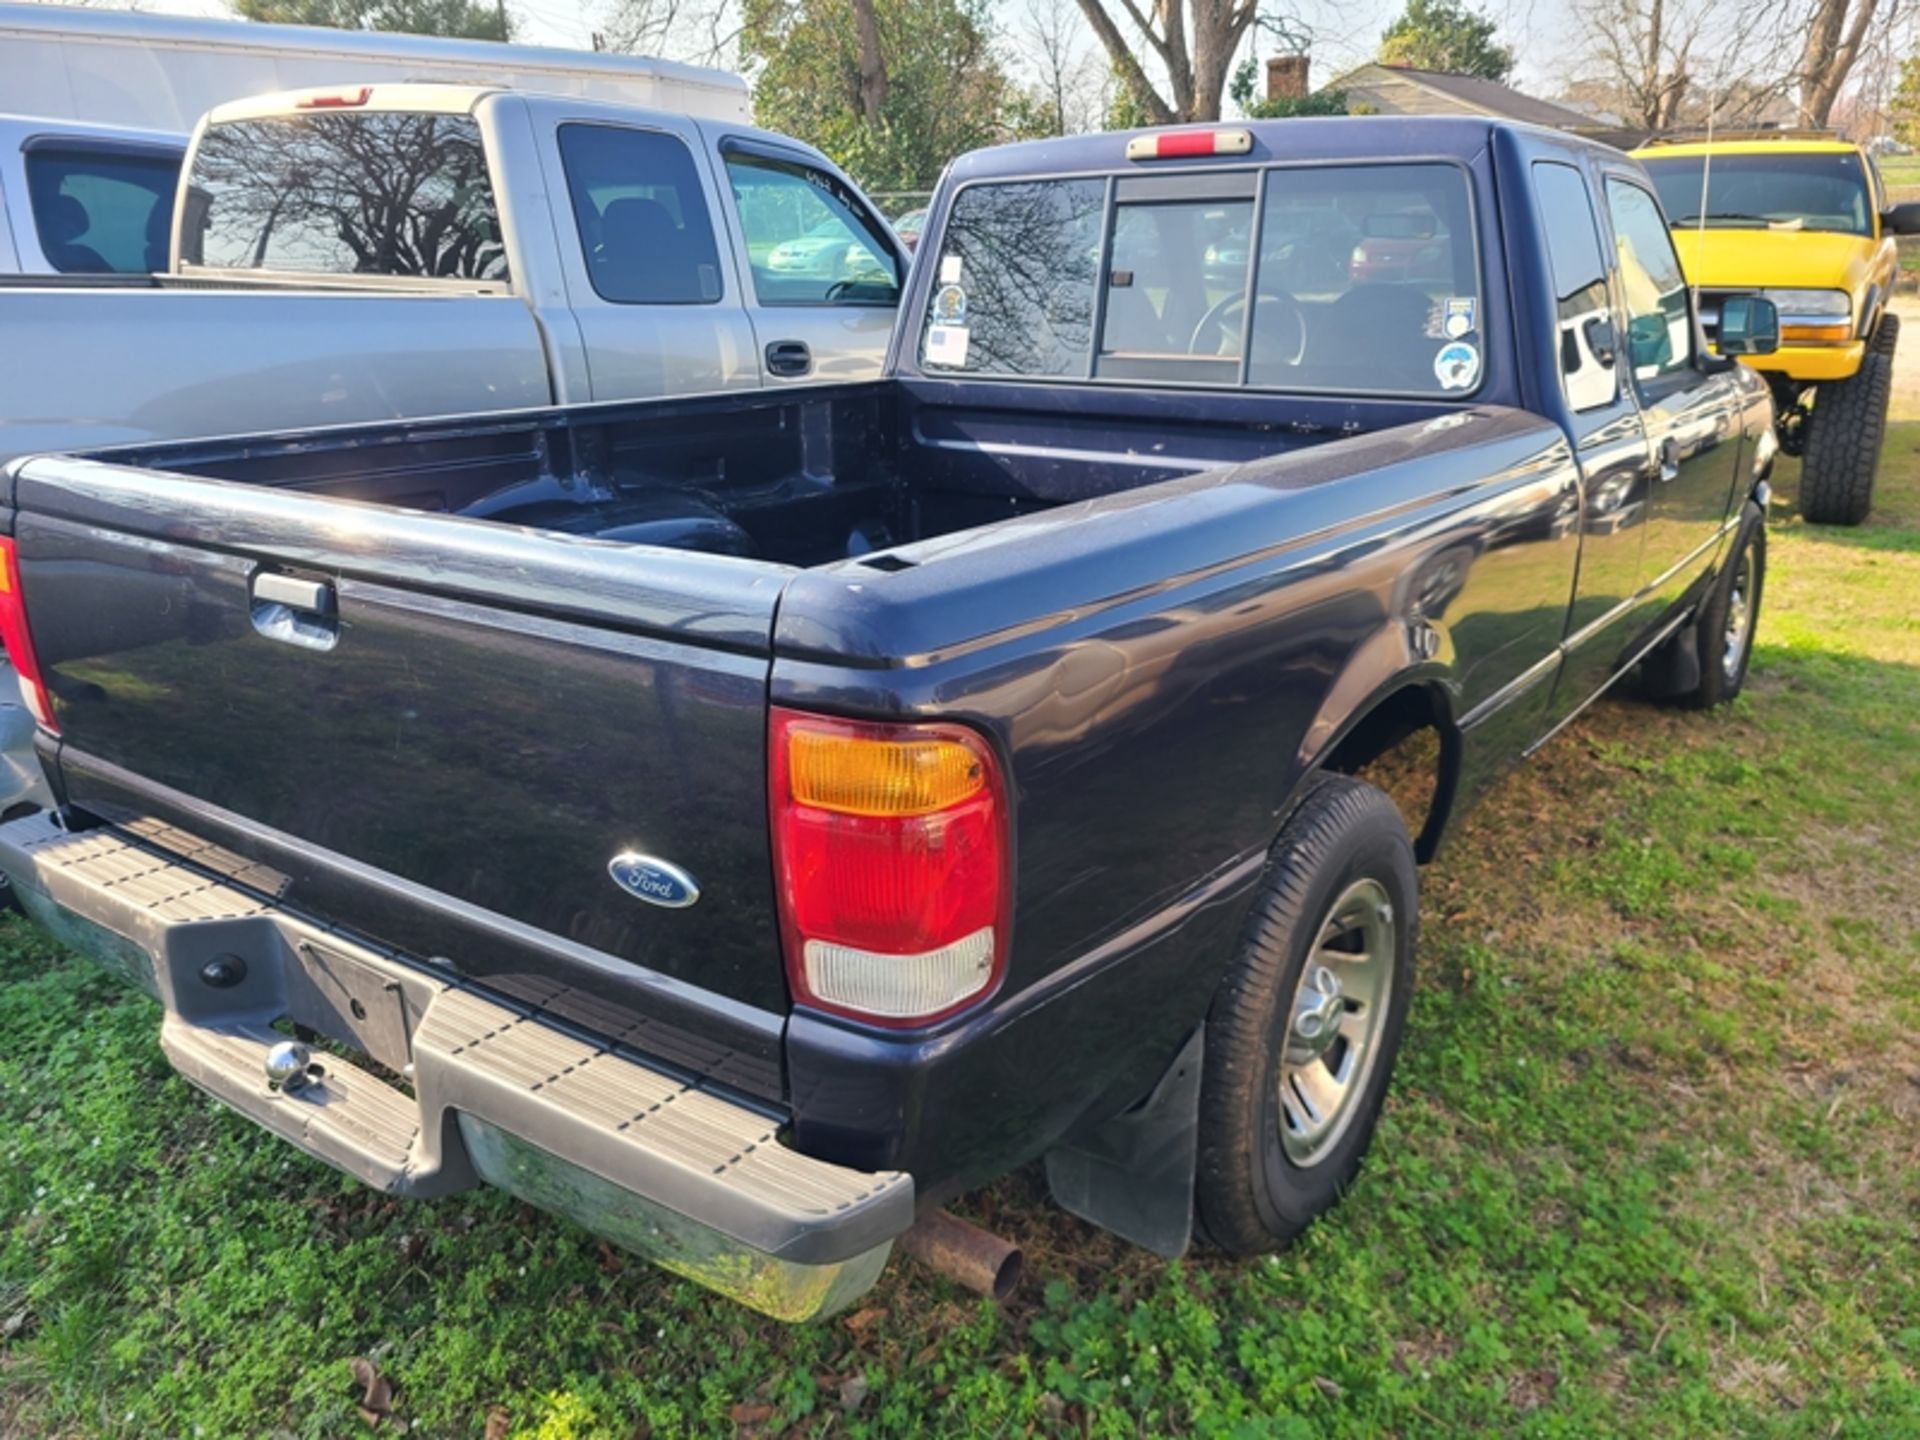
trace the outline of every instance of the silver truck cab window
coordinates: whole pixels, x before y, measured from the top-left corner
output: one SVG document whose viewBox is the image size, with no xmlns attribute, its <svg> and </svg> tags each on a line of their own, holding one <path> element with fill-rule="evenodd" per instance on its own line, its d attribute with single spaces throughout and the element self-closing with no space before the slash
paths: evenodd
<svg viewBox="0 0 1920 1440">
<path fill-rule="evenodd" d="M 27 185 L 37 235 L 46 259 L 56 273 L 152 273 L 168 268 L 173 198 L 180 162 L 179 154 L 116 152 L 93 146 L 73 150 L 37 145 L 25 154 Z"/>
<path fill-rule="evenodd" d="M 587 271 L 595 292 L 604 300 L 630 304 L 707 304 L 722 298 L 721 268 L 711 220 L 691 153 L 677 137 L 662 132 L 608 125 L 577 123 L 560 126 L 558 140 Z"/>
<path fill-rule="evenodd" d="M 897 304 L 900 278 L 892 249 L 878 229 L 883 223 L 867 213 L 845 186 L 823 170 L 729 147 L 725 161 L 748 252 L 756 298 L 761 305 Z"/>
<path fill-rule="evenodd" d="M 298 273 L 506 280 L 509 271 L 479 126 L 467 115 L 364 111 L 308 114 L 228 122 L 207 128 L 193 160 L 182 230 L 183 258 L 189 263 L 229 269 L 269 269 Z"/>
<path fill-rule="evenodd" d="M 1605 268 L 1587 183 L 1575 167 L 1555 162 L 1534 163 L 1535 200 L 1548 250 L 1556 305 L 1557 346 L 1564 393 L 1571 410 L 1580 413 L 1607 406 L 1616 399 L 1617 386 Z"/>
</svg>

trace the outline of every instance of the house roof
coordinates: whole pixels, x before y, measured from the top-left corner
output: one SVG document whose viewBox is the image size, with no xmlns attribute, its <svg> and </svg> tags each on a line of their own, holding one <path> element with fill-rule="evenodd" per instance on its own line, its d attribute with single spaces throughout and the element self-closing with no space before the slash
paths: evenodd
<svg viewBox="0 0 1920 1440">
<path fill-rule="evenodd" d="M 1529 96 L 1498 82 L 1474 76 L 1368 62 L 1328 82 L 1328 89 L 1362 89 L 1372 85 L 1397 81 L 1433 92 L 1478 112 L 1542 126 L 1564 129 L 1593 129 L 1598 123 L 1595 118 L 1575 109 Z"/>
</svg>

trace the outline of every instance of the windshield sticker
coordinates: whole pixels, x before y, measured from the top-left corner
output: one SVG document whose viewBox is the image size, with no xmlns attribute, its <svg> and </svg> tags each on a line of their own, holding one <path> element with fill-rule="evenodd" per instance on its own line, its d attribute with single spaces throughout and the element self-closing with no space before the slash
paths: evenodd
<svg viewBox="0 0 1920 1440">
<path fill-rule="evenodd" d="M 1468 389 L 1474 384 L 1479 372 L 1480 358 L 1477 349 L 1472 345 L 1463 341 L 1455 341 L 1444 346 L 1435 358 L 1434 369 L 1441 388 L 1445 390 Z"/>
<path fill-rule="evenodd" d="M 966 326 L 934 324 L 928 327 L 923 355 L 927 363 L 954 368 L 964 368 L 968 356 L 970 333 Z"/>
<path fill-rule="evenodd" d="M 1476 329 L 1476 301 L 1474 297 L 1463 297 L 1449 297 L 1445 300 L 1443 327 L 1445 336 L 1450 339 L 1460 339 Z"/>
<path fill-rule="evenodd" d="M 945 326 L 964 325 L 967 315 L 967 297 L 965 291 L 958 284 L 947 284 L 937 291 L 932 301 L 932 319 L 935 324 Z"/>
<path fill-rule="evenodd" d="M 939 277 L 942 285 L 957 285 L 962 279 L 962 256 L 950 254 L 943 257 Z"/>
</svg>

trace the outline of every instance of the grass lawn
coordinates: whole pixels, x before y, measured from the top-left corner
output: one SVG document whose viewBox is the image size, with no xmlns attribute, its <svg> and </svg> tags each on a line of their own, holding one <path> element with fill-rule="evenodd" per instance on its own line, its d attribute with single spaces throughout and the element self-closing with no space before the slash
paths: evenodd
<svg viewBox="0 0 1920 1440">
<path fill-rule="evenodd" d="M 1920 186 L 1920 155 L 1890 156 L 1877 157 L 1876 164 L 1886 185 L 1890 188 Z"/>
<path fill-rule="evenodd" d="M 16 919 L 0 929 L 0 1436 L 310 1437 L 367 1434 L 349 1364 L 368 1358 L 395 1389 L 389 1428 L 438 1437 L 968 1434 L 1920 1436 L 1920 1429 L 1920 486 L 1920 424 L 1893 430 L 1874 523 L 1856 532 L 1808 529 L 1793 518 L 1787 465 L 1753 680 L 1735 707 L 1706 717 L 1605 701 L 1488 799 L 1426 879 L 1420 992 L 1374 1155 L 1348 1202 L 1288 1254 L 1262 1263 L 1158 1262 L 1052 1210 L 1030 1172 L 971 1197 L 967 1209 L 1027 1247 L 1030 1279 L 1012 1304 L 997 1310 L 901 1264 L 854 1315 L 802 1330 L 765 1323 L 495 1194 L 403 1206 L 355 1186 L 217 1108 L 170 1074 L 156 1046 L 156 1014 Z"/>
</svg>

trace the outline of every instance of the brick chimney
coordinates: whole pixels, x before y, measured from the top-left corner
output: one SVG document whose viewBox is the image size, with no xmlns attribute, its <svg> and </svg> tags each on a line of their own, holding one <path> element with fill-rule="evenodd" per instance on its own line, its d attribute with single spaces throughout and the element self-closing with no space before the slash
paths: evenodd
<svg viewBox="0 0 1920 1440">
<path fill-rule="evenodd" d="M 1307 97 L 1309 90 L 1309 56 L 1305 54 L 1289 54 L 1270 57 L 1266 63 L 1266 99 L 1271 100 L 1286 99 L 1301 100 Z"/>
</svg>

